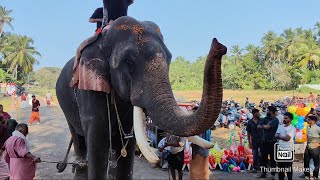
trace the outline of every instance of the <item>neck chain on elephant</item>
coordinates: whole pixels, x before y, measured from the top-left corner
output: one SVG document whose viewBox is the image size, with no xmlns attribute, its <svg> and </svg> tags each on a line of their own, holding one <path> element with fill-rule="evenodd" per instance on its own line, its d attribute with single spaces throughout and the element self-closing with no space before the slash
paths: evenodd
<svg viewBox="0 0 320 180">
<path fill-rule="evenodd" d="M 117 108 L 114 92 L 112 90 L 111 93 L 111 102 L 113 102 L 116 113 L 116 117 L 118 122 L 119 131 L 121 138 L 122 147 L 120 155 L 116 159 L 116 151 L 112 149 L 112 133 L 111 122 L 110 109 L 110 105 L 108 95 L 106 96 L 107 98 L 108 113 L 109 123 L 109 143 L 110 141 L 109 149 L 108 162 L 107 177 L 109 177 L 109 168 L 116 168 L 118 160 L 122 157 L 126 157 L 127 155 L 127 153 L 126 148 L 131 137 L 132 139 L 133 137 L 133 126 L 131 129 L 130 134 L 126 134 L 123 129 L 120 119 L 119 114 Z M 126 143 L 124 145 L 124 139 L 127 139 Z"/>
</svg>

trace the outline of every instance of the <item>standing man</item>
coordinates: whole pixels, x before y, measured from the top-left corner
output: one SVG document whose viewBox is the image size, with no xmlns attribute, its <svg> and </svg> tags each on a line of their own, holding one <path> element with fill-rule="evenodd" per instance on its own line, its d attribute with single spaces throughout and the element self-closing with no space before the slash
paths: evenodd
<svg viewBox="0 0 320 180">
<path fill-rule="evenodd" d="M 37 124 L 40 124 L 40 119 L 39 110 L 40 104 L 39 100 L 36 99 L 35 95 L 32 95 L 32 111 L 29 121 L 29 125 L 32 125 L 33 122 L 37 122 Z"/>
<path fill-rule="evenodd" d="M 184 163 L 184 148 L 185 142 L 184 138 L 182 138 L 175 136 L 171 135 L 168 141 L 168 142 L 165 143 L 165 147 L 170 147 L 170 152 L 172 153 L 168 155 L 167 158 L 169 166 L 169 167 L 173 180 L 176 180 L 176 176 L 175 171 L 176 169 L 178 172 L 178 174 L 179 180 L 182 180 L 183 176 L 182 168 Z"/>
<path fill-rule="evenodd" d="M 47 107 L 51 106 L 52 96 L 49 90 L 48 93 L 47 92 L 46 97 Z"/>
<path fill-rule="evenodd" d="M 21 98 L 21 107 L 22 109 L 26 107 L 27 103 L 27 101 L 26 103 L 27 97 L 25 93 L 22 93 Z"/>
<path fill-rule="evenodd" d="M 279 126 L 275 135 L 276 139 L 277 138 L 280 145 L 282 144 L 285 145 L 294 146 L 294 143 L 293 138 L 295 137 L 296 131 L 295 127 L 291 125 L 291 123 L 293 119 L 293 114 L 289 113 L 291 112 L 286 112 L 284 115 L 283 120 L 283 124 Z M 289 170 L 287 171 L 286 171 L 288 179 L 288 180 L 292 180 L 292 162 L 278 162 L 278 166 L 279 168 Z M 278 175 L 279 176 L 279 180 L 284 180 L 285 174 L 285 172 L 281 170 Z"/>
<path fill-rule="evenodd" d="M 35 156 L 34 155 L 30 153 L 30 150 L 28 142 L 26 138 L 26 137 L 28 133 L 28 128 L 27 124 L 18 124 L 15 131 L 14 131 L 12 136 L 5 142 L 5 159 L 9 166 L 10 175 L 10 179 L 17 179 L 32 180 L 35 176 L 36 165 L 34 164 L 41 162 L 40 158 Z"/>
<path fill-rule="evenodd" d="M 260 178 L 266 178 L 267 172 L 266 170 L 268 161 L 268 156 L 270 156 L 270 165 L 271 169 L 276 167 L 276 163 L 274 157 L 274 145 L 277 141 L 275 137 L 276 132 L 278 128 L 279 122 L 279 121 L 276 117 L 276 108 L 273 106 L 269 106 L 267 109 L 267 115 L 261 122 L 258 126 L 258 128 L 263 130 L 262 140 L 261 149 L 261 166 L 264 167 L 262 170 L 263 173 L 260 176 Z M 272 179 L 275 179 L 275 172 L 271 171 Z"/>
<path fill-rule="evenodd" d="M 257 128 L 259 127 L 258 126 L 261 121 L 260 117 L 260 113 L 258 109 L 252 109 L 253 119 L 249 120 L 247 127 L 248 136 L 249 144 L 250 148 L 252 148 L 253 156 L 253 171 L 254 173 L 258 171 L 256 170 L 260 170 L 259 162 L 260 163 L 259 151 L 261 144 L 262 130 Z"/>
<path fill-rule="evenodd" d="M 190 163 L 190 170 L 189 168 L 190 174 L 190 179 L 204 179 L 202 180 L 209 179 L 210 174 L 208 156 L 209 158 L 209 150 L 192 143 L 191 145 L 192 151 L 192 159 Z M 211 140 L 211 131 L 209 128 L 208 130 L 198 136 L 210 142 Z M 194 114 L 198 108 L 198 106 L 196 106 L 192 109 L 193 111 Z"/>
<path fill-rule="evenodd" d="M 310 179 L 310 171 L 308 171 L 309 167 L 310 159 L 313 159 L 315 168 L 313 172 L 313 175 L 315 179 L 318 179 L 319 169 L 319 165 L 320 145 L 320 127 L 316 125 L 317 118 L 315 115 L 309 114 L 306 119 L 308 124 L 307 131 L 307 144 L 306 149 L 304 155 L 304 168 L 308 170 L 303 173 L 305 174 L 299 177 L 303 178 Z"/>
</svg>

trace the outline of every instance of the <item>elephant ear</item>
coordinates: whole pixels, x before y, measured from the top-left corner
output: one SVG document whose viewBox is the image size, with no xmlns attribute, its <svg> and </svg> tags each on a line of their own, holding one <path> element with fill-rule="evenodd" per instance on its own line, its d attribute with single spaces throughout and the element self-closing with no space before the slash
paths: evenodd
<svg viewBox="0 0 320 180">
<path fill-rule="evenodd" d="M 71 87 L 83 90 L 90 90 L 104 92 L 110 94 L 109 71 L 109 66 L 106 59 L 107 57 L 103 54 L 102 45 L 103 37 L 99 34 L 91 37 L 87 39 L 81 43 L 77 50 L 73 68 L 73 75 L 72 79 L 70 83 L 70 87 Z"/>
<path fill-rule="evenodd" d="M 155 31 L 158 36 L 160 36 L 160 38 L 163 42 L 163 36 L 161 32 L 160 27 L 158 25 L 151 21 L 142 21 L 143 24 L 147 27 Z"/>
</svg>

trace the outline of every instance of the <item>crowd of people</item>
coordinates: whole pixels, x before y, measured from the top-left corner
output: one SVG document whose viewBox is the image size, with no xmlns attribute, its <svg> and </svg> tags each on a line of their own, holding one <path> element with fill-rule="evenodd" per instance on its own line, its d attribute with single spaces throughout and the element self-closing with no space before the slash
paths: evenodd
<svg viewBox="0 0 320 180">
<path fill-rule="evenodd" d="M 0 180 L 9 179 L 33 179 L 35 175 L 36 163 L 41 162 L 40 158 L 35 156 L 30 152 L 30 148 L 28 140 L 26 138 L 29 132 L 27 124 L 23 123 L 18 124 L 16 120 L 12 118 L 9 113 L 4 111 L 4 107 L 0 103 Z M 40 115 L 39 113 L 40 103 L 38 99 L 37 100 L 35 95 L 30 94 L 31 98 L 31 114 L 29 120 L 29 125 L 32 125 L 34 123 L 40 124 Z M 25 93 L 21 93 L 21 109 L 26 108 L 27 104 L 27 97 Z M 49 91 L 46 97 L 47 105 L 49 107 L 52 97 Z"/>
<path fill-rule="evenodd" d="M 287 179 L 292 179 L 293 168 L 292 167 L 292 162 L 275 162 L 275 143 L 294 146 L 294 139 L 296 131 L 295 127 L 292 126 L 293 114 L 289 112 L 284 113 L 282 121 L 276 117 L 277 108 L 270 106 L 267 109 L 267 116 L 261 120 L 260 116 L 260 112 L 257 108 L 252 110 L 253 118 L 249 121 L 247 126 L 249 145 L 252 149 L 254 160 L 254 172 L 261 170 L 262 174 L 257 177 L 266 179 L 267 173 L 271 171 L 271 178 L 275 179 L 276 171 L 278 174 L 280 180 L 284 179 L 286 171 Z M 316 124 L 320 119 L 320 107 L 314 111 L 310 112 L 306 117 L 306 122 L 308 123 L 307 132 L 307 144 L 304 155 L 304 174 L 299 177 L 303 178 L 310 179 L 309 165 L 310 159 L 313 159 L 314 164 L 313 179 L 318 179 L 319 169 L 320 136 L 320 127 Z M 270 170 L 266 169 L 269 163 Z M 280 170 L 277 172 L 277 168 Z"/>
</svg>

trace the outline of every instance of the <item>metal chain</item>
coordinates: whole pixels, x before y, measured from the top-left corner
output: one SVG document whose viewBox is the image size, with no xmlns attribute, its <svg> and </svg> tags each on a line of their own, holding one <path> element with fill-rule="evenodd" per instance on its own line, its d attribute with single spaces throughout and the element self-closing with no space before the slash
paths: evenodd
<svg viewBox="0 0 320 180">
<path fill-rule="evenodd" d="M 126 143 L 124 144 L 123 138 L 123 134 L 124 136 L 128 136 L 128 134 L 125 133 L 123 129 L 121 121 L 119 115 L 117 108 L 114 92 L 112 91 L 111 90 L 111 95 L 114 103 L 114 107 L 116 112 L 117 119 L 119 130 L 120 135 L 121 137 L 122 147 L 126 148 L 128 144 L 130 139 L 127 139 Z M 133 126 L 132 128 L 129 135 L 130 135 L 133 133 Z M 117 162 L 121 157 L 121 153 L 117 159 Z"/>
<path fill-rule="evenodd" d="M 132 135 L 133 131 L 133 126 L 130 132 L 130 134 L 127 134 L 125 133 L 121 122 L 117 108 L 117 107 L 114 94 L 112 90 L 112 92 L 113 98 L 115 110 L 116 112 L 118 124 L 120 133 L 121 133 L 125 136 L 127 136 Z M 122 135 L 121 136 L 122 138 Z"/>
<path fill-rule="evenodd" d="M 111 126 L 111 122 L 110 109 L 109 101 L 108 94 L 106 94 L 107 102 L 108 111 L 108 115 L 109 123 L 108 121 L 109 125 L 109 140 L 110 146 L 109 144 L 109 149 L 112 149 L 112 137 L 111 128 L 112 130 Z"/>
</svg>

